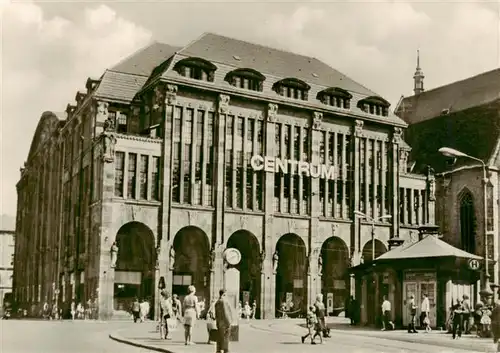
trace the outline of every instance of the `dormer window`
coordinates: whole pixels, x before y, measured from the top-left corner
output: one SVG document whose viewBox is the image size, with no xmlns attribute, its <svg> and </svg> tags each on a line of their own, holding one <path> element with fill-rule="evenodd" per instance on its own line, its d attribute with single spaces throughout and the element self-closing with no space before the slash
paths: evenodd
<svg viewBox="0 0 500 353">
<path fill-rule="evenodd" d="M 232 71 L 227 74 L 225 80 L 233 86 L 240 88 L 256 91 L 263 91 L 263 82 L 266 78 L 261 73 L 252 69 L 244 68 L 246 69 L 237 69 Z"/>
<path fill-rule="evenodd" d="M 127 115 L 121 112 L 117 112 L 116 119 L 116 129 L 118 133 L 126 133 L 127 131 Z"/>
<path fill-rule="evenodd" d="M 317 99 L 321 101 L 323 104 L 339 108 L 346 109 L 350 109 L 350 102 L 352 95 L 347 91 L 337 87 L 332 87 L 319 92 L 317 95 Z"/>
<path fill-rule="evenodd" d="M 363 112 L 368 113 L 373 115 L 384 116 L 388 116 L 389 112 L 390 103 L 384 99 L 380 97 L 374 96 L 370 96 L 372 97 L 365 98 L 359 101 L 357 105 Z"/>
<path fill-rule="evenodd" d="M 308 93 L 310 86 L 305 82 L 298 79 L 292 78 L 289 78 L 276 82 L 273 87 L 273 90 L 282 96 L 290 98 L 304 100 L 308 100 Z"/>
<path fill-rule="evenodd" d="M 215 65 L 208 61 L 200 58 L 189 58 L 178 61 L 173 69 L 181 75 L 188 78 L 205 81 L 212 82 L 214 81 L 214 74 L 217 68 Z"/>
</svg>

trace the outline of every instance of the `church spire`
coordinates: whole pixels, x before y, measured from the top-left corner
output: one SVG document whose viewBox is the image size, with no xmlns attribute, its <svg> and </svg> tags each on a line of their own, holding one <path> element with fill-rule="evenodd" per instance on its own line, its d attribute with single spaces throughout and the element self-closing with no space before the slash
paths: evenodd
<svg viewBox="0 0 500 353">
<path fill-rule="evenodd" d="M 420 67 L 420 59 L 419 50 L 417 50 L 417 65 L 415 73 L 413 77 L 414 79 L 414 92 L 416 96 L 424 91 L 424 79 L 425 77 L 421 68 Z"/>
</svg>

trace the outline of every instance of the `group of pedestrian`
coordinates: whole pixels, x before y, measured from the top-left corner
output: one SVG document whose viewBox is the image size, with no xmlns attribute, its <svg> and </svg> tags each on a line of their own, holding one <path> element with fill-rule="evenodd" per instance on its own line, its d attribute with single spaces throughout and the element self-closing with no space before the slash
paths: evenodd
<svg viewBox="0 0 500 353">
<path fill-rule="evenodd" d="M 182 320 L 184 328 L 185 345 L 193 345 L 192 336 L 192 330 L 201 315 L 200 305 L 199 305 L 195 287 L 191 285 L 188 288 L 188 293 L 184 298 L 182 305 L 176 295 L 172 297 L 168 291 L 164 290 L 161 291 L 160 306 L 160 330 L 162 339 L 170 339 L 169 334 L 169 327 Z M 218 300 L 210 306 L 207 315 L 215 321 L 212 329 L 216 331 L 216 353 L 229 352 L 229 341 L 233 316 L 231 306 L 227 300 L 225 290 L 220 290 Z"/>
<path fill-rule="evenodd" d="M 247 300 L 243 306 L 241 301 L 240 303 L 239 301 L 238 308 L 238 314 L 240 318 L 244 318 L 248 320 L 247 321 L 251 319 L 255 319 L 257 308 L 257 304 L 255 300 L 254 299 L 252 306 L 250 306 L 248 301 Z"/>
<path fill-rule="evenodd" d="M 140 302 L 138 298 L 135 298 L 131 306 L 131 311 L 134 323 L 140 322 L 144 322 L 149 316 L 150 310 L 150 304 L 148 300 L 144 299 L 143 298 Z"/>
<path fill-rule="evenodd" d="M 308 333 L 300 338 L 303 344 L 309 336 L 311 345 L 316 345 L 315 337 L 319 337 L 320 343 L 321 345 L 323 342 L 323 338 L 330 338 L 329 330 L 330 331 L 326 324 L 325 318 L 326 314 L 326 310 L 323 301 L 323 294 L 317 294 L 315 303 L 309 307 L 307 312 L 306 319 L 306 328 L 308 329 Z"/>
<path fill-rule="evenodd" d="M 424 332 L 431 332 L 430 319 L 430 302 L 427 294 L 425 292 L 422 296 L 422 300 L 420 308 L 419 324 L 420 328 L 425 330 Z M 412 294 L 407 304 L 409 314 L 410 318 L 407 330 L 409 334 L 410 333 L 419 333 L 416 329 L 416 323 L 417 311 L 418 307 L 415 300 L 415 296 Z"/>
</svg>

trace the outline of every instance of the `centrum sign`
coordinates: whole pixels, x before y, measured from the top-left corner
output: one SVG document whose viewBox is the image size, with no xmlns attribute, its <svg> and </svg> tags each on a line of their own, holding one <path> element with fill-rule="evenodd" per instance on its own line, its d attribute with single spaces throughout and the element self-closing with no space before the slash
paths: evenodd
<svg viewBox="0 0 500 353">
<path fill-rule="evenodd" d="M 250 162 L 253 170 L 258 171 L 263 170 L 267 172 L 281 172 L 285 174 L 296 174 L 314 178 L 320 178 L 330 180 L 336 180 L 336 166 L 320 165 L 314 165 L 304 161 L 299 161 L 283 159 L 267 156 L 253 155 Z"/>
</svg>

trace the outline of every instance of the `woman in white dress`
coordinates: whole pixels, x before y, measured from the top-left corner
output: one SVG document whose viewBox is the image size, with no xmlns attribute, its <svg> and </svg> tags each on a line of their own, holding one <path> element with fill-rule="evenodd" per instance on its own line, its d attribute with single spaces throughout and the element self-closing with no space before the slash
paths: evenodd
<svg viewBox="0 0 500 353">
<path fill-rule="evenodd" d="M 196 290 L 194 286 L 190 285 L 188 288 L 188 295 L 184 299 L 183 307 L 184 311 L 184 315 L 185 341 L 185 345 L 193 345 L 192 338 L 192 328 L 199 317 L 200 313 L 199 312 L 198 300 L 195 294 Z"/>
</svg>

